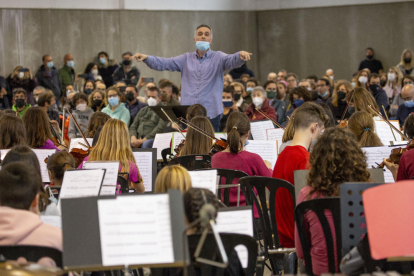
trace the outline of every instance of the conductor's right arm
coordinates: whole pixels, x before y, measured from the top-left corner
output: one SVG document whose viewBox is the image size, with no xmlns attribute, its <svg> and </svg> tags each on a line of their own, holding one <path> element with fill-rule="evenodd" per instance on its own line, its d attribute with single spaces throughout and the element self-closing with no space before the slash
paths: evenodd
<svg viewBox="0 0 414 276">
<path fill-rule="evenodd" d="M 178 56 L 170 58 L 163 58 L 155 56 L 149 56 L 144 54 L 138 53 L 131 57 L 131 60 L 135 58 L 138 62 L 144 61 L 143 62 L 150 68 L 158 71 L 162 71 L 166 70 L 171 71 L 177 71 L 182 72 L 183 65 L 186 57 L 185 54 Z"/>
</svg>

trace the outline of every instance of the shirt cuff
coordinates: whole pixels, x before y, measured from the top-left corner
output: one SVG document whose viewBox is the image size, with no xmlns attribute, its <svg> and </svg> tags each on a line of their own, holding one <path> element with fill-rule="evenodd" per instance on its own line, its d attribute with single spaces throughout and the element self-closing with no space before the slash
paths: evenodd
<svg viewBox="0 0 414 276">
<path fill-rule="evenodd" d="M 143 62 L 149 66 L 149 65 L 153 63 L 154 59 L 153 56 L 149 55 L 147 55 L 147 59 L 143 61 Z"/>
</svg>

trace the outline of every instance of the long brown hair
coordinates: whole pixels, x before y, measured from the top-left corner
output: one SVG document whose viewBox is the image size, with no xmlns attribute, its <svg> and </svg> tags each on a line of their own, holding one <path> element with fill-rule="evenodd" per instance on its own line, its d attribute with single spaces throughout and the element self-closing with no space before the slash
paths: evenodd
<svg viewBox="0 0 414 276">
<path fill-rule="evenodd" d="M 0 118 L 0 149 L 9 149 L 17 145 L 26 145 L 26 130 L 22 120 L 18 117 L 9 115 L 5 115 Z"/>
<path fill-rule="evenodd" d="M 371 115 L 364 111 L 359 111 L 351 115 L 348 121 L 348 129 L 355 137 L 359 143 L 359 147 L 378 146 L 384 146 L 375 132 L 375 124 L 373 119 Z"/>
<path fill-rule="evenodd" d="M 312 188 L 309 194 L 309 199 L 311 194 L 315 192 L 324 196 L 335 196 L 339 195 L 339 185 L 345 182 L 370 182 L 370 174 L 367 169 L 366 157 L 358 145 L 353 135 L 341 128 L 329 128 L 320 136 L 311 153 L 309 161 L 311 168 L 308 177 L 308 185 Z"/>
<path fill-rule="evenodd" d="M 347 92 L 346 91 L 347 95 L 353 89 L 352 85 L 349 81 L 345 80 L 339 80 L 336 84 L 333 91 L 332 96 L 332 105 L 336 107 L 338 106 L 338 91 L 340 86 L 344 85 Z"/>
<path fill-rule="evenodd" d="M 50 122 L 48 117 L 46 113 L 39 107 L 31 107 L 24 114 L 22 119 L 26 129 L 27 143 L 30 147 L 34 148 L 38 148 L 43 146 L 48 139 L 53 141 L 53 139 L 50 128 Z"/>
<path fill-rule="evenodd" d="M 288 141 L 292 140 L 294 136 L 295 132 L 294 125 L 294 114 L 295 116 L 296 109 L 294 109 L 289 121 L 288 122 L 285 129 L 282 139 L 282 143 L 286 143 Z"/>
<path fill-rule="evenodd" d="M 65 151 L 61 151 L 54 154 L 49 157 L 48 156 L 47 168 L 50 173 L 55 179 L 59 181 L 59 183 L 54 183 L 55 185 L 60 184 L 62 183 L 64 174 L 66 170 L 71 169 L 75 169 L 75 161 L 72 155 L 69 153 Z"/>
<path fill-rule="evenodd" d="M 370 78 L 370 71 L 367 69 L 365 68 L 361 70 L 357 73 L 356 78 L 356 86 L 354 87 L 359 88 L 364 88 L 368 89 L 369 85 L 368 85 Z M 359 82 L 359 78 L 362 74 L 363 72 L 367 73 L 367 84 L 366 82 L 363 86 L 363 84 Z"/>
<path fill-rule="evenodd" d="M 180 152 L 180 156 L 190 155 L 195 154 L 199 154 L 208 155 L 212 147 L 213 143 L 212 139 L 204 135 L 190 127 L 188 127 L 184 146 Z M 192 118 L 191 123 L 201 129 L 213 136 L 215 135 L 214 130 L 208 118 L 206 117 L 197 116 L 197 117 Z"/>
<path fill-rule="evenodd" d="M 364 88 L 360 87 L 361 88 L 355 88 L 352 93 L 348 93 L 346 97 L 348 102 L 351 98 L 353 93 L 352 102 L 354 103 L 355 111 L 355 112 L 360 111 L 366 111 L 373 117 L 378 115 L 367 106 L 371 105 L 374 109 L 379 110 L 378 106 L 375 99 L 372 95 L 373 94 Z"/>
<path fill-rule="evenodd" d="M 111 117 L 108 115 L 104 113 L 97 111 L 99 112 L 95 112 L 91 117 L 89 122 L 87 131 L 86 136 L 86 138 L 93 138 L 95 134 L 97 129 L 105 124 Z"/>
<path fill-rule="evenodd" d="M 229 117 L 226 125 L 227 139 L 227 143 L 229 147 L 230 153 L 235 154 L 239 153 L 243 149 L 244 145 L 242 143 L 241 137 L 247 134 L 250 130 L 250 124 L 249 119 L 245 113 L 237 112 L 232 112 Z"/>
</svg>

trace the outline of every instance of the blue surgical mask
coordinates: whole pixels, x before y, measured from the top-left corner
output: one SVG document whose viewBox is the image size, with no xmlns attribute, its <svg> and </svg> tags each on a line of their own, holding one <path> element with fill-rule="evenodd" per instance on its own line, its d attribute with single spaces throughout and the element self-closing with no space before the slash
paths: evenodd
<svg viewBox="0 0 414 276">
<path fill-rule="evenodd" d="M 210 43 L 206 41 L 196 41 L 196 44 L 195 44 L 198 50 L 203 51 L 205 51 L 209 49 L 210 47 Z"/>
<path fill-rule="evenodd" d="M 53 196 L 55 195 L 51 195 L 49 198 L 49 199 L 51 202 L 56 204 L 57 205 L 58 204 L 58 200 Z"/>
<path fill-rule="evenodd" d="M 253 90 L 253 88 L 246 88 L 246 92 L 252 92 Z"/>
<path fill-rule="evenodd" d="M 119 102 L 119 98 L 117 97 L 113 97 L 108 99 L 108 103 L 112 106 L 117 106 Z"/>
<path fill-rule="evenodd" d="M 74 66 L 74 61 L 67 61 L 66 65 L 71 68 Z"/>
<path fill-rule="evenodd" d="M 102 57 L 100 58 L 99 59 L 100 63 L 104 65 L 106 62 L 106 58 Z"/>
<path fill-rule="evenodd" d="M 244 145 L 245 148 L 249 143 L 249 141 L 247 139 Z"/>
<path fill-rule="evenodd" d="M 322 98 L 326 97 L 328 95 L 328 91 L 327 90 L 324 94 L 320 95 L 318 95 Z"/>
<path fill-rule="evenodd" d="M 410 108 L 414 107 L 414 101 L 412 100 L 408 101 L 404 101 L 404 105 L 408 108 Z"/>
<path fill-rule="evenodd" d="M 296 107 L 297 108 L 301 106 L 304 102 L 304 100 L 298 99 L 297 99 L 293 101 L 293 103 Z"/>
<path fill-rule="evenodd" d="M 233 101 L 231 100 L 223 100 L 223 106 L 227 108 L 230 107 L 234 106 L 233 105 Z"/>
<path fill-rule="evenodd" d="M 356 82 L 352 82 L 351 84 L 353 85 L 351 86 L 355 88 L 356 84 Z"/>
<path fill-rule="evenodd" d="M 47 62 L 47 66 L 48 68 L 52 68 L 53 66 L 53 61 L 49 61 L 51 62 Z"/>
</svg>

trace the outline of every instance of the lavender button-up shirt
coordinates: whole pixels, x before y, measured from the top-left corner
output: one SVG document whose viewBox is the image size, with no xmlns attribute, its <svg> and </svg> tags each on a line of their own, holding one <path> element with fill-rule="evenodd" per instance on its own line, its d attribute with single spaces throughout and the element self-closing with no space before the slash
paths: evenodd
<svg viewBox="0 0 414 276">
<path fill-rule="evenodd" d="M 201 104 L 206 108 L 208 117 L 212 119 L 223 113 L 222 99 L 224 71 L 239 67 L 245 62 L 240 58 L 239 52 L 232 54 L 226 54 L 220 51 L 212 51 L 210 48 L 201 59 L 196 52 L 189 52 L 179 56 L 170 58 L 164 58 L 153 56 L 148 56 L 145 62 L 149 68 L 160 71 L 168 70 L 181 72 L 182 83 L 181 92 L 181 104 L 186 105 Z"/>
</svg>

